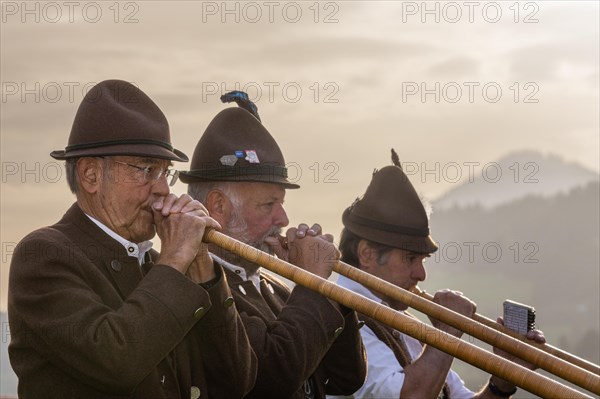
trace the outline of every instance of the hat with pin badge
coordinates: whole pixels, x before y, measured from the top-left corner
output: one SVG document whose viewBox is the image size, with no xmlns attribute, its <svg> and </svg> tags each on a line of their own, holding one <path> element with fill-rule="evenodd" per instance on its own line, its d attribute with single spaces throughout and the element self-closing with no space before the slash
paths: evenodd
<svg viewBox="0 0 600 399">
<path fill-rule="evenodd" d="M 299 188 L 299 185 L 293 183 L 288 180 L 288 173 L 282 152 L 275 140 L 261 122 L 256 106 L 244 92 L 236 91 L 225 94 L 220 98 L 224 102 L 237 102 L 239 108 L 228 108 L 218 113 L 210 123 L 197 144 L 192 158 L 190 171 L 180 172 L 179 179 L 185 183 L 190 183 L 204 181 L 260 182 L 277 184 L 292 189 Z"/>
</svg>

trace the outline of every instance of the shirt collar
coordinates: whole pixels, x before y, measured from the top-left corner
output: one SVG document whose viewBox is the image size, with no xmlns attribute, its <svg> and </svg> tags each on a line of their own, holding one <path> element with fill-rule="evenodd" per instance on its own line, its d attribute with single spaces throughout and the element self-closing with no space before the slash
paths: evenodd
<svg viewBox="0 0 600 399">
<path fill-rule="evenodd" d="M 127 255 L 133 257 L 137 258 L 140 265 L 144 263 L 144 257 L 147 252 L 152 248 L 153 244 L 151 241 L 144 241 L 138 244 L 129 241 L 117 234 L 109 228 L 104 224 L 90 215 L 86 214 L 87 217 L 112 238 L 121 244 L 126 249 Z"/>
<path fill-rule="evenodd" d="M 237 275 L 244 281 L 250 280 L 256 287 L 260 293 L 260 267 L 257 272 L 249 276 L 248 277 L 247 272 L 243 267 L 237 266 L 222 259 L 213 253 L 209 253 L 213 260 L 220 264 L 225 268 L 229 270 Z"/>
<path fill-rule="evenodd" d="M 336 284 L 341 287 L 345 288 L 363 296 L 374 301 L 378 303 L 384 303 L 381 299 L 374 294 L 367 288 L 361 284 L 357 282 L 342 275 L 339 275 Z"/>
</svg>

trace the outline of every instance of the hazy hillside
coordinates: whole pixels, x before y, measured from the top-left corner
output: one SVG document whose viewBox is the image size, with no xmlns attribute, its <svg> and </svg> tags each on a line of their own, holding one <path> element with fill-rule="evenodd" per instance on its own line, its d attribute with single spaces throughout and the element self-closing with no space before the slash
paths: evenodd
<svg viewBox="0 0 600 399">
<path fill-rule="evenodd" d="M 561 193 L 565 193 L 574 188 L 599 179 L 598 174 L 574 163 L 568 163 L 555 155 L 544 155 L 535 151 L 521 151 L 507 156 L 495 162 L 473 166 L 471 171 L 465 165 L 464 170 L 463 182 L 433 203 L 435 210 L 445 210 L 456 206 L 461 207 L 477 205 L 487 209 L 522 198 L 529 195 L 539 195 L 547 197 Z"/>
<path fill-rule="evenodd" d="M 476 206 L 438 211 L 434 209 L 431 221 L 432 236 L 440 243 L 440 250 L 427 263 L 429 275 L 425 286 L 429 292 L 445 287 L 461 290 L 478 304 L 478 312 L 492 318 L 501 315 L 503 299 L 513 299 L 536 307 L 537 324 L 545 333 L 550 343 L 594 362 L 600 364 L 600 184 L 595 182 L 551 197 L 529 196 L 489 210 Z M 476 385 L 483 380 L 471 372 L 474 368 L 461 366 L 463 377 Z"/>
<path fill-rule="evenodd" d="M 528 197 L 490 210 L 474 207 L 436 212 L 432 215 L 431 226 L 434 239 L 441 243 L 441 249 L 432 260 L 439 272 L 466 272 L 476 278 L 498 275 L 511 281 L 517 285 L 529 285 L 529 292 L 521 294 L 525 298 L 556 307 L 565 307 L 573 311 L 577 308 L 583 312 L 595 305 L 596 312 L 583 320 L 584 325 L 598 326 L 599 254 L 599 227 L 600 223 L 599 208 L 599 184 L 596 182 L 574 190 L 568 194 L 560 194 L 552 198 Z"/>
</svg>

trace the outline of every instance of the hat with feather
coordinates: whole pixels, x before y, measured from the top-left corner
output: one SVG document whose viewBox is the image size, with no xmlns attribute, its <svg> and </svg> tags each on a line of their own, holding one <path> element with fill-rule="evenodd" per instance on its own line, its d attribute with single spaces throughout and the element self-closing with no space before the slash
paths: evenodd
<svg viewBox="0 0 600 399">
<path fill-rule="evenodd" d="M 415 189 L 402 169 L 396 153 L 392 148 L 392 157 L 394 165 L 386 166 L 374 172 L 370 183 L 362 198 L 357 198 L 353 204 L 344 211 L 342 218 L 345 228 L 360 237 L 371 241 L 389 246 L 418 253 L 433 253 L 439 248 L 430 236 L 429 223 L 425 209 Z"/>
<path fill-rule="evenodd" d="M 282 152 L 275 140 L 261 122 L 256 106 L 244 92 L 234 91 L 221 96 L 221 102 L 236 102 L 239 107 L 235 108 L 228 108 L 218 113 L 210 123 L 198 142 L 193 155 L 190 170 L 179 174 L 181 182 L 188 183 L 204 181 L 220 181 L 257 182 L 277 184 L 292 189 L 299 188 L 299 185 L 293 183 L 288 180 L 288 173 Z"/>
</svg>

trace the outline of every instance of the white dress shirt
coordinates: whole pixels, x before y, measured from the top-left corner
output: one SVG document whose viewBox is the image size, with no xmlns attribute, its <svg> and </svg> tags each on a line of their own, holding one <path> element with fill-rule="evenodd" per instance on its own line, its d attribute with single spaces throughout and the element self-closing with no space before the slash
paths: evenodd
<svg viewBox="0 0 600 399">
<path fill-rule="evenodd" d="M 212 253 L 209 253 L 212 259 L 225 268 L 231 271 L 240 276 L 243 281 L 251 280 L 254 285 L 259 293 L 261 292 L 260 285 L 260 268 L 253 274 L 248 276 L 246 270 L 242 267 L 233 264 L 224 260 Z"/>
<path fill-rule="evenodd" d="M 144 264 L 144 257 L 147 252 L 152 248 L 153 244 L 151 241 L 144 241 L 138 244 L 129 241 L 117 234 L 104 224 L 90 215 L 85 214 L 87 217 L 112 238 L 119 242 L 126 250 L 129 256 L 137 258 L 140 265 Z"/>
</svg>

